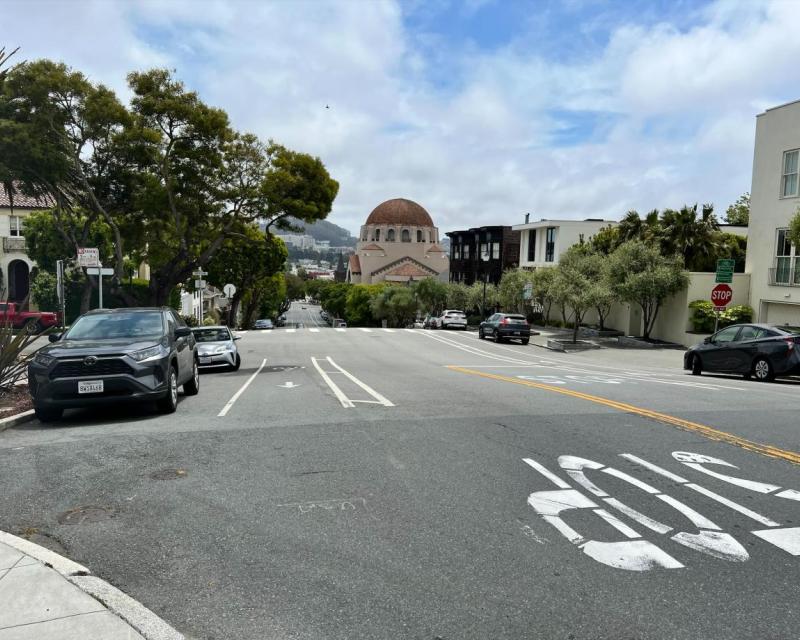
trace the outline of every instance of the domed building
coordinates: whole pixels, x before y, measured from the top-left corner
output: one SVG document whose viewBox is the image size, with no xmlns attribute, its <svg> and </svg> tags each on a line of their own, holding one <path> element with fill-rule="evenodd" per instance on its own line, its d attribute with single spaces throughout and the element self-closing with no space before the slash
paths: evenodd
<svg viewBox="0 0 800 640">
<path fill-rule="evenodd" d="M 361 230 L 355 254 L 351 256 L 347 273 L 347 281 L 353 283 L 372 284 L 380 282 L 391 282 L 406 283 L 432 277 L 447 282 L 449 269 L 449 257 L 439 244 L 439 233 L 429 214 L 422 206 L 408 199 L 399 198 L 384 201 L 371 212 Z"/>
</svg>

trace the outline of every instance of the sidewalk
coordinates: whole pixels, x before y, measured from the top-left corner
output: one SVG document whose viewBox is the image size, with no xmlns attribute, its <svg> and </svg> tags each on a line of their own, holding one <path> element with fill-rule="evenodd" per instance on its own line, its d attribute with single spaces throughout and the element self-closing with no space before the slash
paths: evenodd
<svg viewBox="0 0 800 640">
<path fill-rule="evenodd" d="M 91 575 L 88 569 L 40 546 L 0 531 L 0 640 L 154 640 L 158 639 L 181 640 L 182 636 L 143 606 L 101 579 Z"/>
</svg>

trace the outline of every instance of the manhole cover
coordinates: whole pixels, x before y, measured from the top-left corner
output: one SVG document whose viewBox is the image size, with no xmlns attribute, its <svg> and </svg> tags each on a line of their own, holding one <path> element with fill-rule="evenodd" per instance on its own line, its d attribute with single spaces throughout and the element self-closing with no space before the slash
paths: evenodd
<svg viewBox="0 0 800 640">
<path fill-rule="evenodd" d="M 67 511 L 61 514 L 57 519 L 60 524 L 69 525 L 74 525 L 86 523 L 94 523 L 110 519 L 116 515 L 114 509 L 109 507 L 87 506 L 82 506 Z"/>
<path fill-rule="evenodd" d="M 188 473 L 185 469 L 179 468 L 173 468 L 169 469 L 164 469 L 150 474 L 150 478 L 157 480 L 172 480 L 186 477 Z"/>
</svg>

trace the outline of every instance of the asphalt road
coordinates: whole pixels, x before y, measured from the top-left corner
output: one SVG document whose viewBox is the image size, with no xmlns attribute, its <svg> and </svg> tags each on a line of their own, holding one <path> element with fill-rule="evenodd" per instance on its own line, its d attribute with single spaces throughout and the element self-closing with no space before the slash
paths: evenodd
<svg viewBox="0 0 800 640">
<path fill-rule="evenodd" d="M 203 374 L 199 396 L 182 398 L 177 414 L 165 418 L 144 407 L 70 412 L 58 427 L 31 423 L 0 433 L 0 528 L 17 534 L 36 530 L 75 559 L 144 603 L 191 638 L 413 639 L 785 639 L 798 637 L 800 558 L 800 439 L 797 415 L 798 382 L 763 384 L 725 376 L 694 377 L 680 370 L 681 352 L 605 351 L 579 355 L 556 354 L 537 347 L 479 341 L 474 333 L 410 330 L 337 330 L 315 324 L 316 307 L 289 311 L 302 328 L 243 333 L 240 371 Z M 83 506 L 102 507 L 85 518 L 64 513 Z"/>
</svg>

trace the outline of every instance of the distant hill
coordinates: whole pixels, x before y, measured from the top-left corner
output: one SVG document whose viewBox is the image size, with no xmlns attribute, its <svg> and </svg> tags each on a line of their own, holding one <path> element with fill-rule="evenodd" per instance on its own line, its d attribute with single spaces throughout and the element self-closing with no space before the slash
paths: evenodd
<svg viewBox="0 0 800 640">
<path fill-rule="evenodd" d="M 311 224 L 307 224 L 300 221 L 293 220 L 293 224 L 298 224 L 305 227 L 305 233 L 312 236 L 316 241 L 329 241 L 331 246 L 342 246 L 355 247 L 357 239 L 346 229 L 326 220 L 321 220 Z"/>
</svg>

